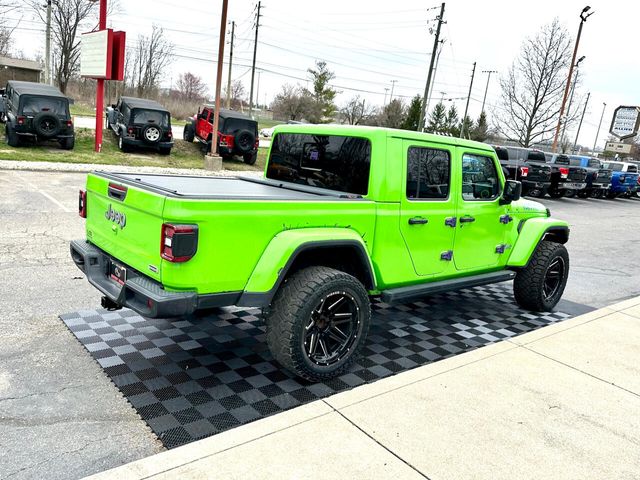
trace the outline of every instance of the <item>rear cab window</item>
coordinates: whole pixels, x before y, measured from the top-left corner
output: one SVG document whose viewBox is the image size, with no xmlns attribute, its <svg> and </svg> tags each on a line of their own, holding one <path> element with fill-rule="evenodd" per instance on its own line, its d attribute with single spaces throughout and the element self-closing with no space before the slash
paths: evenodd
<svg viewBox="0 0 640 480">
<path fill-rule="evenodd" d="M 332 135 L 314 135 L 298 133 L 278 133 L 273 140 L 266 175 L 267 179 L 283 181 L 358 195 L 366 195 L 368 190 L 371 156 L 371 142 L 366 138 Z"/>
<path fill-rule="evenodd" d="M 163 112 L 155 110 L 139 109 L 132 109 L 133 114 L 132 119 L 132 124 L 140 124 L 153 123 L 165 127 L 169 127 L 169 115 L 167 112 Z"/>
<path fill-rule="evenodd" d="M 238 131 L 245 130 L 251 131 L 256 136 L 258 132 L 257 126 L 257 122 L 247 119 L 228 117 L 222 123 L 222 117 L 219 118 L 222 124 L 220 131 L 226 134 L 232 134 Z"/>
</svg>

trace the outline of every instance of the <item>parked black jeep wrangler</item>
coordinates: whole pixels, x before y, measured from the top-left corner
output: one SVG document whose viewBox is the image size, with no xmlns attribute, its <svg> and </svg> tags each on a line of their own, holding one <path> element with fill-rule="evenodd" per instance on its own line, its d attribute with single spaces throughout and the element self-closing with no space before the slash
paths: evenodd
<svg viewBox="0 0 640 480">
<path fill-rule="evenodd" d="M 223 159 L 228 159 L 236 155 L 241 156 L 246 164 L 255 165 L 259 145 L 258 128 L 257 122 L 248 116 L 232 110 L 220 109 L 219 116 L 218 139 L 217 151 Z M 197 114 L 193 116 L 185 126 L 183 135 L 184 141 L 191 142 L 195 139 L 202 143 L 209 152 L 211 148 L 214 116 L 214 106 L 206 105 Z"/>
<path fill-rule="evenodd" d="M 112 129 L 118 138 L 118 146 L 124 152 L 130 151 L 131 147 L 149 148 L 156 149 L 160 154 L 169 155 L 174 144 L 171 123 L 171 116 L 169 111 L 156 101 L 131 97 L 121 97 L 118 103 L 107 108 L 106 117 L 107 127 Z"/>
<path fill-rule="evenodd" d="M 23 144 L 25 140 L 41 141 L 46 140 L 57 140 L 62 148 L 69 150 L 74 148 L 75 140 L 74 128 L 69 111 L 69 99 L 56 88 L 50 85 L 28 82 L 11 80 L 7 84 L 3 98 L 6 135 L 7 143 L 14 148 Z"/>
</svg>

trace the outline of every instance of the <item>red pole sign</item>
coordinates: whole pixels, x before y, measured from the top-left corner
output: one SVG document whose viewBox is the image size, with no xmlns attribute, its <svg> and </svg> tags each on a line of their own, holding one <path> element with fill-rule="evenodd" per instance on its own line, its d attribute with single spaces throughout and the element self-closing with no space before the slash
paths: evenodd
<svg viewBox="0 0 640 480">
<path fill-rule="evenodd" d="M 100 78 L 97 79 L 96 102 L 96 121 L 95 128 L 96 132 L 95 139 L 95 151 L 99 153 L 101 152 L 103 137 L 103 126 L 104 122 L 103 118 L 104 104 L 104 79 Z M 99 23 L 98 30 L 106 30 L 107 5 L 107 0 L 100 0 Z"/>
</svg>

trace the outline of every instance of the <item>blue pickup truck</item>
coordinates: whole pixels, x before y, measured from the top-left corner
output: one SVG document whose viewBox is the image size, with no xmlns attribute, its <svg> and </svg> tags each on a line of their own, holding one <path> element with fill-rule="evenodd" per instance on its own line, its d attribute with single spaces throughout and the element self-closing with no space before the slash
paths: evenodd
<svg viewBox="0 0 640 480">
<path fill-rule="evenodd" d="M 585 189 L 577 191 L 577 196 L 581 198 L 586 198 L 590 197 L 597 198 L 602 198 L 608 195 L 612 178 L 612 169 L 605 167 L 599 159 L 590 156 L 570 155 L 569 157 L 572 165 L 583 167 L 587 172 Z"/>
<path fill-rule="evenodd" d="M 629 198 L 635 195 L 639 188 L 639 179 L 638 166 L 635 164 L 627 162 L 613 161 L 605 162 L 605 167 L 613 171 L 612 175 L 611 186 L 607 194 L 607 198 L 612 199 L 618 197 L 624 197 Z"/>
</svg>

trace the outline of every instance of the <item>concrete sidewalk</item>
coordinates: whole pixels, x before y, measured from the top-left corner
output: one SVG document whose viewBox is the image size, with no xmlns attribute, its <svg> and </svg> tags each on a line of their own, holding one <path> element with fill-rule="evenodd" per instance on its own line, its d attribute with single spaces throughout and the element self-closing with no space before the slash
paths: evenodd
<svg viewBox="0 0 640 480">
<path fill-rule="evenodd" d="M 328 478 L 530 479 L 550 478 L 557 479 L 640 479 L 640 296 L 524 335 L 372 383 L 333 396 L 91 477 L 95 479 L 155 479 L 236 478 L 241 479 Z"/>
</svg>

